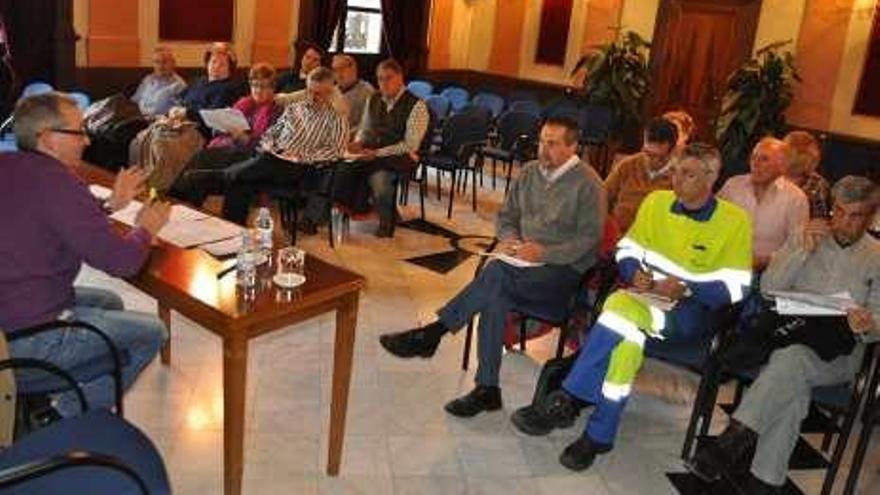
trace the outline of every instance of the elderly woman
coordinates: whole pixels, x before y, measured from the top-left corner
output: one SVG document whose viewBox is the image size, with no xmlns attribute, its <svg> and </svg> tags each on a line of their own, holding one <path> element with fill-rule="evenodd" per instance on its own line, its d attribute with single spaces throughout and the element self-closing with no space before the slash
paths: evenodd
<svg viewBox="0 0 880 495">
<path fill-rule="evenodd" d="M 263 134 L 275 121 L 280 115 L 283 109 L 274 102 L 274 92 L 276 73 L 273 67 L 266 63 L 257 63 L 251 67 L 249 74 L 250 94 L 237 101 L 233 107 L 243 113 L 249 124 L 251 130 L 236 134 L 222 134 L 213 138 L 204 150 L 197 153 L 186 167 L 187 171 L 180 176 L 171 188 L 171 195 L 196 205 L 200 205 L 208 194 L 221 191 L 222 184 L 211 179 L 219 176 L 215 172 L 226 168 L 235 163 L 249 159 L 253 156 L 255 148 Z"/>
<path fill-rule="evenodd" d="M 830 188 L 828 182 L 816 171 L 821 158 L 820 146 L 818 140 L 810 133 L 803 131 L 793 131 L 785 136 L 784 140 L 791 148 L 792 156 L 786 176 L 790 180 L 804 191 L 809 200 L 811 218 L 823 218 L 828 216 L 830 201 Z"/>
<path fill-rule="evenodd" d="M 244 86 L 240 81 L 233 77 L 237 62 L 234 52 L 230 44 L 226 43 L 213 43 L 206 51 L 203 58 L 207 73 L 205 78 L 197 79 L 182 93 L 180 104 L 185 109 L 186 117 L 200 125 L 200 129 L 205 137 L 209 136 L 209 131 L 202 121 L 198 111 L 204 109 L 212 109 L 229 107 L 241 96 L 246 92 Z M 170 117 L 180 116 L 179 110 L 173 108 Z"/>
<path fill-rule="evenodd" d="M 161 45 L 155 47 L 152 60 L 153 64 L 153 72 L 144 77 L 131 98 L 139 107 L 143 115 L 147 116 L 164 115 L 173 105 L 175 101 L 186 88 L 186 81 L 175 72 L 175 58 L 170 48 Z"/>
</svg>

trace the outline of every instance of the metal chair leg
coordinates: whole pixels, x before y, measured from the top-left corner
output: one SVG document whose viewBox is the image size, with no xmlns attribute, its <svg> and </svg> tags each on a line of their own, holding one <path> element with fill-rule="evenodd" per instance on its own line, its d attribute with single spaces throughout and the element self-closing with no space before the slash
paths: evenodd
<svg viewBox="0 0 880 495">
<path fill-rule="evenodd" d="M 451 171 L 452 175 L 452 180 L 449 193 L 449 201 L 447 214 L 447 218 L 451 219 L 452 212 L 456 186 L 455 187 L 456 181 L 456 168 Z"/>
<path fill-rule="evenodd" d="M 466 330 L 464 347 L 463 351 L 462 366 L 462 370 L 467 371 L 469 363 L 474 327 L 474 316 L 469 321 Z"/>
</svg>

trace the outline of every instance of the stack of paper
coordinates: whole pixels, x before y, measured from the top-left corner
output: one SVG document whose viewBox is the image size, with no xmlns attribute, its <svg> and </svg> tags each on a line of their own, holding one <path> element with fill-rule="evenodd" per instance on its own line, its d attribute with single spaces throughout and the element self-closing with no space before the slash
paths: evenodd
<svg viewBox="0 0 880 495">
<path fill-rule="evenodd" d="M 527 261 L 507 254 L 495 252 L 483 252 L 479 255 L 497 259 L 512 266 L 523 268 L 537 267 L 544 266 L 544 263 Z"/>
<path fill-rule="evenodd" d="M 829 295 L 822 295 L 802 292 L 782 291 L 769 291 L 767 295 L 774 297 L 776 305 L 776 313 L 783 315 L 818 316 L 836 316 L 845 315 L 848 310 L 856 306 L 849 292 L 845 292 Z"/>
<path fill-rule="evenodd" d="M 171 209 L 168 223 L 158 232 L 158 237 L 171 244 L 184 248 L 231 239 L 238 243 L 242 228 L 235 224 L 183 205 L 175 204 Z M 112 214 L 111 218 L 124 224 L 131 226 L 135 224 L 137 216 L 143 205 L 140 201 L 131 201 L 125 208 Z M 100 198 L 109 197 L 111 190 L 93 184 L 90 188 L 92 194 Z"/>
</svg>

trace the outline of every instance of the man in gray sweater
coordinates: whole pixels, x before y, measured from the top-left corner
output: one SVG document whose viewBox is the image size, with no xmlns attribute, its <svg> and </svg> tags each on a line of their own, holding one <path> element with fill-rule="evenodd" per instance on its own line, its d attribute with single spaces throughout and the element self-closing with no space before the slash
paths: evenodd
<svg viewBox="0 0 880 495">
<path fill-rule="evenodd" d="M 489 262 L 478 276 L 438 312 L 439 320 L 428 325 L 402 332 L 382 335 L 379 342 L 389 352 L 401 358 L 433 356 L 443 335 L 460 330 L 475 314 L 480 313 L 478 350 L 479 364 L 475 379 L 476 387 L 470 393 L 447 404 L 445 410 L 456 417 L 471 417 L 483 411 L 499 410 L 502 406 L 499 379 L 506 314 L 512 310 L 540 310 L 542 314 L 562 314 L 583 273 L 596 261 L 606 214 L 606 198 L 601 180 L 589 165 L 581 161 L 576 154 L 578 131 L 576 123 L 566 118 L 548 118 L 540 132 L 539 159 L 525 165 L 509 193 L 497 220 L 498 252 L 508 258 Z"/>
<path fill-rule="evenodd" d="M 801 423 L 808 413 L 812 388 L 846 383 L 852 380 L 860 365 L 865 351 L 864 342 L 880 338 L 880 243 L 866 232 L 878 205 L 878 187 L 867 178 L 847 176 L 832 187 L 833 207 L 831 220 L 813 219 L 800 231 L 793 233 L 782 248 L 775 253 L 761 279 L 761 292 L 792 291 L 831 295 L 847 291 L 854 300 L 844 317 L 785 317 L 786 328 L 797 328 L 790 333 L 797 342 L 775 350 L 758 377 L 745 394 L 728 427 L 715 442 L 702 442 L 693 461 L 688 464 L 690 471 L 709 483 L 726 474 L 744 494 L 755 495 L 779 493 L 787 475 L 789 459 L 799 437 Z M 751 466 L 746 476 L 738 476 L 738 466 Z"/>
</svg>

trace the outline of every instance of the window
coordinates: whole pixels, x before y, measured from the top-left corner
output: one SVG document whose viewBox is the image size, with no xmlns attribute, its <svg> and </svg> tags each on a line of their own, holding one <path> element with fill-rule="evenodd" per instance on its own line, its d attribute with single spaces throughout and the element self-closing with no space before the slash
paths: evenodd
<svg viewBox="0 0 880 495">
<path fill-rule="evenodd" d="M 335 29 L 329 52 L 337 52 L 341 48 L 343 53 L 362 54 L 380 54 L 382 34 L 382 13 L 381 0 L 348 0 L 343 17 L 345 20 L 342 32 L 344 39 L 343 47 L 339 46 L 340 25 Z"/>
</svg>

